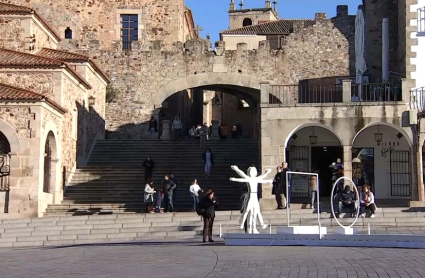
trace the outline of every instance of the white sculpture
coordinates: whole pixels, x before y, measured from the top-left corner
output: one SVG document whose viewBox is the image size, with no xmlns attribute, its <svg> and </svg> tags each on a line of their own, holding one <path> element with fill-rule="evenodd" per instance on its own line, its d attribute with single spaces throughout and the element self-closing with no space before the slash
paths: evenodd
<svg viewBox="0 0 425 278">
<path fill-rule="evenodd" d="M 267 169 L 265 173 L 257 177 L 257 169 L 254 167 L 250 167 L 247 172 L 248 176 L 236 166 L 231 166 L 231 169 L 235 171 L 241 178 L 230 178 L 231 181 L 240 182 L 245 182 L 248 184 L 249 196 L 248 202 L 242 215 L 240 220 L 239 227 L 240 229 L 244 229 L 244 224 L 249 214 L 249 233 L 259 233 L 256 227 L 257 216 L 263 229 L 266 229 L 268 225 L 264 223 L 262 215 L 260 211 L 260 205 L 258 199 L 257 193 L 257 189 L 258 183 L 272 183 L 272 180 L 265 180 L 266 176 L 271 172 L 271 169 Z"/>
</svg>

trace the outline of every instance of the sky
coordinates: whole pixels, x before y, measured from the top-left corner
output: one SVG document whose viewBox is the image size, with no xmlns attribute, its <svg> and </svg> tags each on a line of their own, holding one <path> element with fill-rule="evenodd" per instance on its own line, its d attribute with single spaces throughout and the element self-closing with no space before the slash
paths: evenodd
<svg viewBox="0 0 425 278">
<path fill-rule="evenodd" d="M 204 0 L 185 0 L 185 5 L 191 8 L 194 16 L 195 25 L 200 25 L 203 29 L 201 36 L 205 38 L 207 34 L 211 34 L 211 42 L 213 43 L 218 40 L 220 31 L 228 29 L 229 25 L 228 12 L 230 0 L 212 0 L 208 1 Z M 356 14 L 358 6 L 363 1 L 359 0 L 278 0 L 278 8 L 279 18 L 296 19 L 314 19 L 315 13 L 322 12 L 327 13 L 328 18 L 336 16 L 336 9 L 337 5 L 349 5 L 349 14 Z M 263 8 L 265 5 L 265 0 L 244 0 L 244 8 Z M 239 7 L 240 0 L 235 0 L 235 3 L 238 9 Z"/>
</svg>

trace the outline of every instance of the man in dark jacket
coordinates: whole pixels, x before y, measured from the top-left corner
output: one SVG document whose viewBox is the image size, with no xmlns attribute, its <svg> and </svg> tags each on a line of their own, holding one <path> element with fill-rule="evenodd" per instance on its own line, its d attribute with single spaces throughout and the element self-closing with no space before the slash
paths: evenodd
<svg viewBox="0 0 425 278">
<path fill-rule="evenodd" d="M 163 190 L 164 192 L 164 212 L 173 212 L 173 191 L 176 187 L 176 185 L 170 178 L 168 174 L 164 176 Z"/>
<path fill-rule="evenodd" d="M 148 158 L 144 161 L 143 166 L 145 170 L 145 183 L 150 178 L 152 178 L 153 172 L 153 168 L 154 170 L 155 165 L 153 161 L 150 157 L 146 157 Z"/>
<path fill-rule="evenodd" d="M 342 211 L 343 207 L 348 207 L 350 208 L 351 216 L 355 218 L 355 213 L 356 209 L 355 205 L 356 197 L 355 193 L 352 191 L 349 185 L 345 185 L 344 191 L 340 192 L 339 195 L 338 218 L 342 217 L 341 216 Z"/>
<path fill-rule="evenodd" d="M 202 216 L 204 221 L 203 236 L 203 241 L 205 244 L 207 236 L 209 242 L 214 242 L 214 240 L 212 240 L 212 232 L 215 215 L 215 210 L 218 206 L 218 203 L 214 196 L 214 192 L 212 190 L 208 190 L 205 195 L 201 200 L 199 203 L 198 208 Z"/>
<path fill-rule="evenodd" d="M 274 185 L 272 191 L 274 194 L 278 205 L 277 209 L 283 209 L 287 207 L 287 195 L 286 189 L 287 191 L 286 172 L 288 171 L 292 171 L 288 168 L 288 164 L 285 162 L 282 163 L 282 167 L 280 170 L 278 167 L 278 172 L 275 177 L 274 181 Z M 280 173 L 280 178 L 279 176 Z"/>
</svg>

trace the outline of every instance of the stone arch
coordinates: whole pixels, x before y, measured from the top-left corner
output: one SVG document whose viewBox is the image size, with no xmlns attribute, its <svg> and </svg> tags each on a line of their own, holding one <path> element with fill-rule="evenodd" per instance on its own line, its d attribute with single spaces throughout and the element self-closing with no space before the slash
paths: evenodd
<svg viewBox="0 0 425 278">
<path fill-rule="evenodd" d="M 56 180 L 56 176 L 57 170 L 56 172 L 57 154 L 58 156 L 56 138 L 52 131 L 49 131 L 46 137 L 44 147 L 44 151 L 43 158 L 44 156 L 43 185 L 43 192 L 47 193 L 51 193 L 55 188 Z"/>
<path fill-rule="evenodd" d="M 413 144 L 411 139 L 405 130 L 404 130 L 400 127 L 389 123 L 383 122 L 376 122 L 368 125 L 363 128 L 358 132 L 357 132 L 352 141 L 352 145 L 354 146 L 354 144 L 359 135 L 364 131 L 374 126 L 386 126 L 394 129 L 400 132 L 408 143 L 409 147 L 412 147 Z"/>
<path fill-rule="evenodd" d="M 242 27 L 250 26 L 253 25 L 253 20 L 250 18 L 248 17 L 243 19 Z"/>
<path fill-rule="evenodd" d="M 339 141 L 341 145 L 343 145 L 343 141 L 340 135 L 336 132 L 329 126 L 324 124 L 319 123 L 315 122 L 317 123 L 311 122 L 313 123 L 308 123 L 302 124 L 298 126 L 291 132 L 290 132 L 285 141 L 285 146 L 287 146 L 290 140 L 294 134 L 304 128 L 309 127 L 317 127 L 325 129 L 332 133 Z"/>
<path fill-rule="evenodd" d="M 0 130 L 4 135 L 7 139 L 9 143 L 10 147 L 10 151 L 13 153 L 18 153 L 21 151 L 21 147 L 19 138 L 12 126 L 10 125 L 6 122 L 0 119 Z"/>
<path fill-rule="evenodd" d="M 202 73 L 200 74 L 195 74 L 179 79 L 173 81 L 160 88 L 157 94 L 154 95 L 153 99 L 153 103 L 156 108 L 160 108 L 163 101 L 173 94 L 177 92 L 183 91 L 187 89 L 200 87 L 217 86 L 245 88 L 249 89 L 254 92 L 248 92 L 254 95 L 257 91 L 259 100 L 260 85 L 260 81 L 256 78 L 251 76 L 239 74 L 219 73 Z"/>
</svg>

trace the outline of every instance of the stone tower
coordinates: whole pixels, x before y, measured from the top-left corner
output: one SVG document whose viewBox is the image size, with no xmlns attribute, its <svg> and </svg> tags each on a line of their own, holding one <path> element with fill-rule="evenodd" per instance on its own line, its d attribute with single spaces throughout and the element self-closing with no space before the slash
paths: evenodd
<svg viewBox="0 0 425 278">
<path fill-rule="evenodd" d="M 229 8 L 229 29 L 235 29 L 247 26 L 254 25 L 258 24 L 262 22 L 273 21 L 278 20 L 277 5 L 277 0 L 273 0 L 274 7 L 272 7 L 272 2 L 269 0 L 265 0 L 265 8 L 258 8 L 246 9 L 244 6 L 243 0 L 239 0 L 241 1 L 239 5 L 241 9 L 236 9 L 235 0 L 231 0 Z"/>
</svg>

